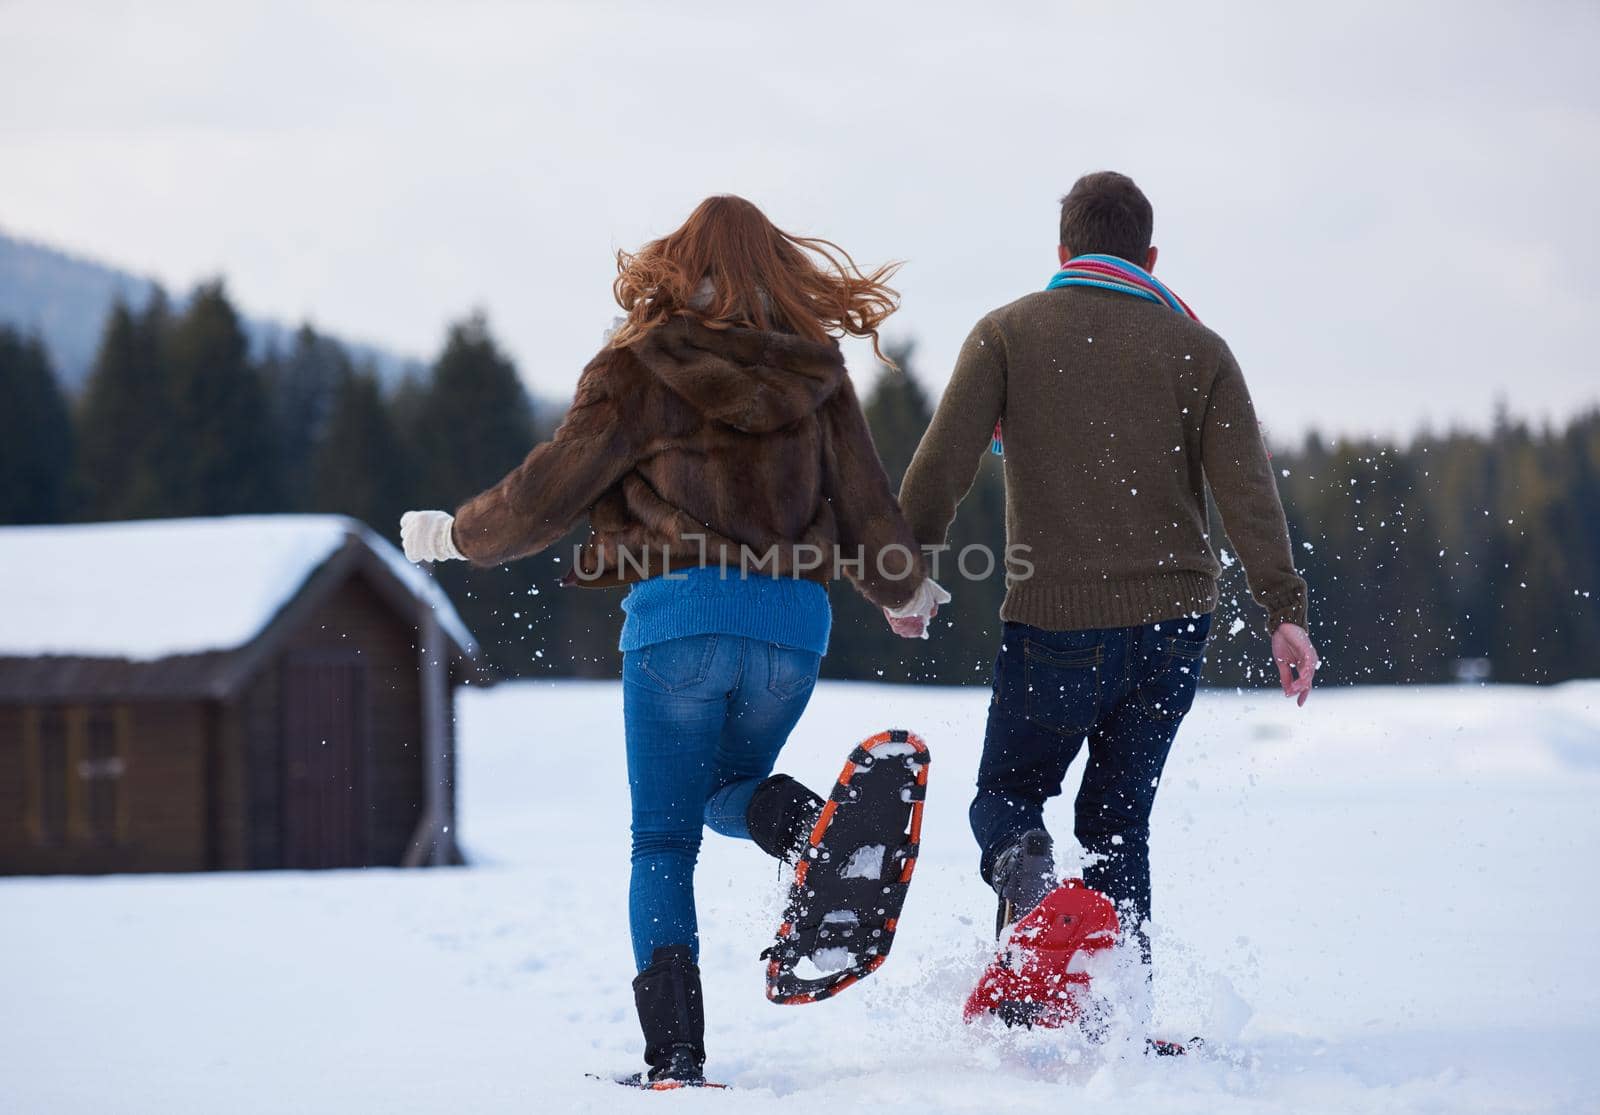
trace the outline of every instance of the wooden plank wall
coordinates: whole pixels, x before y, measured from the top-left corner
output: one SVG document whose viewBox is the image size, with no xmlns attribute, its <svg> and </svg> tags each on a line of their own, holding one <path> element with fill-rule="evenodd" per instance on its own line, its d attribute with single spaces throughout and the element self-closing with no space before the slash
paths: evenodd
<svg viewBox="0 0 1600 1115">
<path fill-rule="evenodd" d="M 26 853 L 33 841 L 30 829 L 27 781 L 31 773 L 24 747 L 24 710 L 19 706 L 0 706 L 0 873 L 16 873 L 24 868 Z"/>
<path fill-rule="evenodd" d="M 75 705 L 61 708 L 65 723 L 66 825 L 61 833 L 42 833 L 37 802 L 40 796 L 39 726 L 45 710 L 26 706 L 0 706 L 0 874 L 32 874 L 171 871 L 199 870 L 207 866 L 205 769 L 206 709 L 201 702 L 152 702 L 108 706 L 117 723 L 117 756 L 122 774 L 116 780 L 116 814 L 113 834 L 93 834 L 88 825 L 84 783 L 77 771 L 85 756 L 89 706 Z"/>
<path fill-rule="evenodd" d="M 253 867 L 276 867 L 282 863 L 281 825 L 282 759 L 278 744 L 281 734 L 281 659 L 295 654 L 339 650 L 355 652 L 366 665 L 370 704 L 366 834 L 369 862 L 375 865 L 398 865 L 422 812 L 422 763 L 420 729 L 420 690 L 414 627 L 398 616 L 359 573 L 355 573 L 288 641 L 279 660 L 242 693 L 237 712 L 245 738 L 244 761 L 249 787 L 249 818 L 246 828 Z"/>
</svg>

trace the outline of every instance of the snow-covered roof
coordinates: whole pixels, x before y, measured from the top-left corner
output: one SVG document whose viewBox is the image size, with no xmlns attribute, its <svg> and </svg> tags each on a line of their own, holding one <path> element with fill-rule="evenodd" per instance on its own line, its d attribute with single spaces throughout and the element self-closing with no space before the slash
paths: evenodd
<svg viewBox="0 0 1600 1115">
<path fill-rule="evenodd" d="M 254 640 L 316 571 L 355 536 L 381 558 L 397 580 L 433 609 L 445 631 L 468 653 L 475 651 L 475 641 L 442 590 L 387 541 L 354 519 L 333 515 L 268 515 L 0 528 L 0 657 L 67 656 L 153 661 L 171 656 L 234 650 Z"/>
</svg>

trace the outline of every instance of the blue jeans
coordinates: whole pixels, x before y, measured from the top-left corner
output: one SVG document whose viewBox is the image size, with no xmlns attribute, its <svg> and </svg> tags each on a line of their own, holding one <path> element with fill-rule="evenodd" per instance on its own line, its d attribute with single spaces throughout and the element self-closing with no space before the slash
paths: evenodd
<svg viewBox="0 0 1600 1115">
<path fill-rule="evenodd" d="M 1065 772 L 1087 739 L 1090 756 L 1075 803 L 1075 835 L 1087 854 L 1084 881 L 1116 901 L 1125 928 L 1134 931 L 1146 960 L 1150 951 L 1144 925 L 1150 916 L 1149 819 L 1163 766 L 1179 725 L 1193 703 L 1211 623 L 1210 614 L 1137 627 L 1056 632 L 1008 622 L 1004 628 L 970 822 L 982 853 L 981 870 L 989 881 L 995 856 L 1026 830 L 1043 827 L 1044 801 L 1060 793 Z"/>
<path fill-rule="evenodd" d="M 710 634 L 675 638 L 623 654 L 624 706 L 627 761 L 632 808 L 632 864 L 629 901 L 632 942 L 638 970 L 646 968 L 656 947 L 684 944 L 698 954 L 698 934 L 692 877 L 705 825 L 726 836 L 749 839 L 745 814 L 757 785 L 772 771 L 776 758 L 809 701 L 821 661 L 817 653 L 732 635 Z"/>
</svg>

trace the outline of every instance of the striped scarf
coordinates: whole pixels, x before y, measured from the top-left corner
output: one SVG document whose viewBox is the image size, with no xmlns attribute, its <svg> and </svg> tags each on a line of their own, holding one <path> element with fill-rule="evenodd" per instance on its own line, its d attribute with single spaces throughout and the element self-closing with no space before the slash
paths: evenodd
<svg viewBox="0 0 1600 1115">
<path fill-rule="evenodd" d="M 1196 321 L 1198 317 L 1185 302 L 1148 271 L 1116 256 L 1095 253 L 1073 257 L 1052 277 L 1045 290 L 1054 290 L 1072 286 L 1092 287 L 1129 295 L 1163 305 Z M 1002 425 L 997 422 L 990 450 L 996 455 L 1003 455 Z"/>
</svg>

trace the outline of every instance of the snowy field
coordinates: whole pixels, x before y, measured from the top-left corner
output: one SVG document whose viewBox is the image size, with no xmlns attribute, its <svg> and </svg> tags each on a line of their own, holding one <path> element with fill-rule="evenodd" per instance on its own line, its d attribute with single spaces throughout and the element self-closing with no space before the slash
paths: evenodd
<svg viewBox="0 0 1600 1115">
<path fill-rule="evenodd" d="M 1207 1036 L 1222 1055 L 1204 1061 L 1130 1057 L 1118 1046 L 1085 1051 L 1062 1034 L 998 1035 L 962 1026 L 959 1005 L 990 948 L 993 900 L 978 879 L 965 817 L 987 693 L 824 683 L 786 753 L 784 767 L 817 786 L 832 780 L 849 745 L 877 728 L 900 724 L 922 732 L 934 753 L 923 853 L 892 958 L 879 974 L 831 1003 L 782 1009 L 764 1001 L 758 951 L 768 943 L 781 890 L 776 870 L 753 847 L 708 834 L 700 885 L 711 1073 L 736 1091 L 637 1095 L 584 1077 L 637 1067 L 625 916 L 627 816 L 616 685 L 530 682 L 462 696 L 461 837 L 476 866 L 462 870 L 0 881 L 0 1111 L 30 1113 L 765 1111 L 798 1112 L 1380 1112 L 1600 1111 L 1600 898 L 1600 683 L 1529 689 L 1320 691 L 1300 713 L 1275 695 L 1203 693 L 1173 752 L 1154 823 L 1159 1033 Z M 1059 836 L 1071 831 L 1064 800 L 1050 814 Z"/>
</svg>

